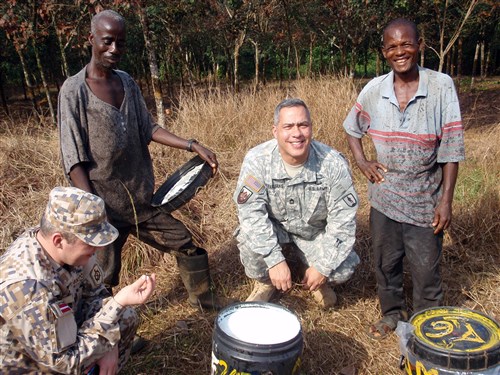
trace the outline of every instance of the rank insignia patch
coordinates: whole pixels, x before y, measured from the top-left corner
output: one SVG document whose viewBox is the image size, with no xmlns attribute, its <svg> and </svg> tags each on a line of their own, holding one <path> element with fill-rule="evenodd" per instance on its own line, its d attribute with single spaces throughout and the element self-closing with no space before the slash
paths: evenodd
<svg viewBox="0 0 500 375">
<path fill-rule="evenodd" d="M 245 186 L 243 186 L 240 191 L 237 198 L 237 203 L 240 204 L 247 202 L 247 201 L 253 193 L 252 191 Z"/>
<path fill-rule="evenodd" d="M 352 207 L 353 207 L 357 204 L 357 200 L 356 199 L 352 193 L 349 193 L 349 194 L 343 197 L 343 200 L 347 206 Z"/>
</svg>

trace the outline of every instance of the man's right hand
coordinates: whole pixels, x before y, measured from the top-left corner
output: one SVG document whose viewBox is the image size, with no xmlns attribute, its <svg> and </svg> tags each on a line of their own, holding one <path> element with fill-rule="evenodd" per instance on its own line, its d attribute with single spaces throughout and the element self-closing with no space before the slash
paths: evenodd
<svg viewBox="0 0 500 375">
<path fill-rule="evenodd" d="M 367 160 L 364 152 L 362 143 L 360 138 L 355 137 L 351 135 L 347 134 L 347 140 L 350 148 L 355 160 L 358 167 L 370 182 L 375 183 L 380 183 L 384 182 L 384 176 L 382 172 L 386 173 L 388 171 L 387 167 L 383 164 L 376 161 L 369 161 Z"/>
<path fill-rule="evenodd" d="M 384 182 L 384 176 L 382 172 L 386 173 L 388 171 L 387 167 L 383 164 L 376 161 L 369 161 L 366 160 L 362 161 L 356 161 L 359 168 L 369 181 L 373 183 L 380 183 Z"/>
<path fill-rule="evenodd" d="M 288 266 L 286 261 L 284 260 L 269 269 L 269 276 L 272 283 L 278 290 L 285 292 L 292 287 L 291 272 Z"/>
<path fill-rule="evenodd" d="M 137 280 L 133 283 L 121 289 L 114 297 L 115 301 L 123 306 L 136 305 L 146 302 L 153 292 L 155 288 L 156 282 L 156 275 L 152 274 L 151 276 L 143 275 Z"/>
</svg>

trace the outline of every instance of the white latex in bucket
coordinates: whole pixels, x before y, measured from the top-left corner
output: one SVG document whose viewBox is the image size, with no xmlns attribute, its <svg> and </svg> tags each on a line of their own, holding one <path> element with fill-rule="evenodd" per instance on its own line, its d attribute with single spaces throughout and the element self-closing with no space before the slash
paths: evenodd
<svg viewBox="0 0 500 375">
<path fill-rule="evenodd" d="M 271 345 L 286 342 L 294 338 L 300 331 L 300 323 L 298 319 L 295 315 L 284 309 L 270 305 L 259 305 L 248 307 L 243 307 L 240 305 L 226 311 L 224 315 L 218 322 L 222 331 L 228 335 L 238 340 L 253 344 Z"/>
</svg>

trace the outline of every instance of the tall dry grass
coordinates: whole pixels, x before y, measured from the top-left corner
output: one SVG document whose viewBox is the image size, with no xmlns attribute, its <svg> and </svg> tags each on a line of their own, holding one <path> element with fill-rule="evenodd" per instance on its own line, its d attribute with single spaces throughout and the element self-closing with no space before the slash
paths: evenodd
<svg viewBox="0 0 500 375">
<path fill-rule="evenodd" d="M 188 226 L 197 242 L 209 251 L 214 281 L 221 294 L 243 300 L 252 288 L 244 275 L 232 234 L 237 224 L 236 210 L 232 198 L 242 159 L 248 149 L 270 138 L 274 106 L 286 96 L 301 97 L 309 105 L 314 125 L 315 138 L 340 150 L 350 157 L 341 124 L 356 96 L 355 86 L 347 79 L 324 78 L 298 81 L 283 89 L 276 86 L 267 86 L 256 94 L 244 93 L 236 95 L 221 91 L 183 93 L 167 126 L 172 132 L 187 138 L 194 138 L 216 151 L 221 170 L 196 197 L 173 214 Z M 477 309 L 495 318 L 500 318 L 500 257 L 498 249 L 499 227 L 499 146 L 500 128 L 497 123 L 480 129 L 470 126 L 466 134 L 467 161 L 461 164 L 455 196 L 453 228 L 446 233 L 442 268 L 445 285 L 445 304 Z M 379 313 L 369 247 L 370 239 L 367 227 L 368 203 L 366 197 L 366 181 L 354 167 L 353 176 L 361 201 L 358 217 L 357 246 L 362 262 L 353 278 L 347 283 L 337 288 L 339 306 L 335 311 L 326 312 L 319 309 L 307 293 L 297 288 L 281 297 L 281 303 L 295 311 L 301 320 L 304 337 L 303 374 L 338 374 L 356 369 L 359 374 L 402 374 L 397 367 L 399 355 L 398 340 L 394 334 L 383 342 L 371 341 L 365 334 L 366 326 L 379 318 Z M 122 283 L 126 283 L 145 271 L 158 273 L 158 287 L 153 301 L 140 308 L 142 319 L 139 333 L 153 342 L 148 351 L 132 357 L 124 372 L 130 374 L 209 374 L 213 323 L 216 313 L 207 311 L 201 312 L 189 307 L 173 257 L 161 254 L 132 238 L 125 247 Z M 2 223 L 0 242 L 4 250 L 24 227 L 36 224 L 50 190 L 55 185 L 66 184 L 60 167 L 56 131 L 40 125 L 33 120 L 5 118 L 0 125 L 0 216 Z M 171 173 L 194 155 L 178 150 L 172 150 L 153 144 L 151 148 L 158 185 Z M 408 292 L 411 284 L 409 274 L 405 274 Z M 372 152 L 371 142 L 366 142 L 367 151 Z"/>
</svg>

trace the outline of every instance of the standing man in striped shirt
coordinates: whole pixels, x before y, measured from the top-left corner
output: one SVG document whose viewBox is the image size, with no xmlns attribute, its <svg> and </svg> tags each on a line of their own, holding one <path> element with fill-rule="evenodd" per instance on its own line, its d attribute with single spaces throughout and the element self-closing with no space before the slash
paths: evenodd
<svg viewBox="0 0 500 375">
<path fill-rule="evenodd" d="M 452 79 L 447 75 L 417 66 L 419 51 L 422 43 L 415 23 L 404 19 L 395 19 L 384 28 L 382 52 L 393 71 L 369 82 L 359 95 L 355 104 L 343 124 L 346 131 L 349 144 L 357 165 L 369 181 L 370 221 L 374 261 L 380 303 L 383 318 L 369 327 L 368 334 L 375 339 L 382 339 L 395 329 L 398 321 L 407 319 L 408 314 L 403 295 L 403 259 L 406 255 L 412 273 L 413 289 L 413 311 L 441 305 L 443 294 L 439 265 L 442 249 L 443 230 L 447 229 L 451 223 L 453 194 L 458 172 L 458 162 L 464 160 L 463 130 L 458 99 Z M 376 160 L 366 159 L 361 139 L 368 132 L 376 148 Z"/>
</svg>

